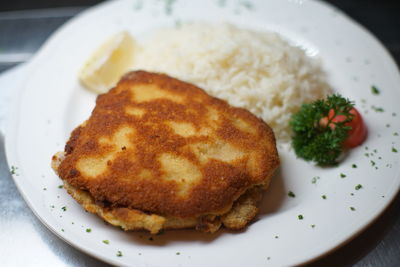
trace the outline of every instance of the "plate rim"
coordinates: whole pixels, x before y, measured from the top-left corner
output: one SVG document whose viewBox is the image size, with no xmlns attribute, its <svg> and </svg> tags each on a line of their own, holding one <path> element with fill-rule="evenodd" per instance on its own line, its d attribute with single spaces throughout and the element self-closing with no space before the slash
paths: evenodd
<svg viewBox="0 0 400 267">
<path fill-rule="evenodd" d="M 120 261 L 104 256 L 89 248 L 86 248 L 69 239 L 66 234 L 63 234 L 58 231 L 43 218 L 47 217 L 40 213 L 40 209 L 36 208 L 30 195 L 26 191 L 22 184 L 15 176 L 11 175 L 20 193 L 24 200 L 35 215 L 50 231 L 67 243 L 83 252 L 88 254 L 102 261 L 117 265 L 124 264 Z M 80 21 L 82 17 L 85 17 L 108 5 L 113 5 L 115 1 L 106 1 L 83 11 L 68 21 L 60 27 L 48 38 L 44 44 L 34 56 L 27 64 L 31 69 L 40 64 L 44 57 L 60 40 L 59 36 L 69 29 L 72 29 L 74 24 Z M 364 223 L 362 227 L 358 228 L 353 234 L 334 246 L 330 249 L 314 257 L 298 263 L 299 264 L 306 264 L 317 260 L 331 253 L 352 240 L 377 220 L 381 214 L 385 212 L 396 197 L 400 191 L 400 181 L 397 181 L 397 188 L 394 188 L 390 196 L 380 210 L 368 221 Z M 317 0 L 306 0 L 304 1 L 316 3 L 322 6 L 339 12 L 341 16 L 346 19 L 346 23 L 350 23 L 357 27 L 357 30 L 361 31 L 367 34 L 368 38 L 375 42 L 377 46 L 385 55 L 385 60 L 391 65 L 390 68 L 395 70 L 400 74 L 399 67 L 389 51 L 381 42 L 378 38 L 373 35 L 368 29 L 328 2 Z M 13 139 L 16 139 L 15 135 L 18 127 L 18 120 L 13 120 L 5 125 L 4 140 L 7 166 L 11 168 L 11 162 L 17 159 L 15 148 L 13 148 Z M 27 78 L 34 72 L 28 72 L 22 85 L 16 90 L 12 114 L 20 114 L 20 102 L 17 98 L 25 92 Z M 395 174 L 395 176 L 400 178 L 400 173 Z M 400 82 L 400 75 L 396 75 L 398 79 Z M 120 0 L 117 2 L 122 2 L 126 0 Z M 291 2 L 290 0 L 285 1 Z"/>
</svg>

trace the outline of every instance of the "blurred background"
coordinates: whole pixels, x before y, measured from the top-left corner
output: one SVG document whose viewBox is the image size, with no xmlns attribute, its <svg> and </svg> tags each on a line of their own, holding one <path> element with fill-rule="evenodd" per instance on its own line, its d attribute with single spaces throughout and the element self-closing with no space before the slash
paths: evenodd
<svg viewBox="0 0 400 267">
<path fill-rule="evenodd" d="M 94 0 L 13 0 L 11 1 L 2 1 L 0 5 L 0 74 L 13 67 L 30 59 L 48 37 L 61 25 L 83 10 L 102 1 Z M 0 259 L 18 257 L 25 254 L 17 249 L 14 255 L 2 255 L 2 247 L 10 245 L 20 247 L 22 251 L 32 249 L 25 246 L 34 243 L 24 240 L 31 237 L 23 234 L 11 236 L 3 226 L 7 225 L 32 226 L 31 230 L 25 229 L 26 233 L 39 237 L 36 250 L 40 254 L 34 259 L 27 257 L 25 266 L 99 266 L 103 264 L 71 247 L 50 232 L 36 219 L 19 194 L 9 174 L 4 155 L 2 142 L 0 142 L 0 225 L 2 229 L 0 233 Z M 320 259 L 308 266 L 400 266 L 400 195 L 395 200 L 379 219 L 375 223 L 353 240 L 333 253 Z M 386 47 L 395 59 L 398 65 L 400 64 L 400 0 L 330 0 L 329 3 L 339 8 L 374 34 Z M 14 261 L 8 260 L 7 266 Z"/>
</svg>

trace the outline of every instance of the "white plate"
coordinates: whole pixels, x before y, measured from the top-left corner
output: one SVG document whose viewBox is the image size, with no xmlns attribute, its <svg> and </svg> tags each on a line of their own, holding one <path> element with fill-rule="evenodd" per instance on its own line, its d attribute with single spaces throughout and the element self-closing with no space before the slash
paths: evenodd
<svg viewBox="0 0 400 267">
<path fill-rule="evenodd" d="M 356 235 L 376 218 L 390 202 L 399 189 L 399 153 L 392 152 L 392 148 L 400 149 L 400 137 L 393 134 L 400 129 L 400 89 L 400 77 L 397 67 L 381 44 L 371 35 L 339 11 L 318 1 L 284 1 L 280 0 L 258 1 L 122 1 L 109 2 L 93 8 L 64 25 L 45 45 L 31 63 L 31 72 L 19 94 L 11 122 L 6 133 L 6 149 L 10 168 L 17 167 L 14 179 L 22 195 L 35 213 L 47 227 L 70 244 L 96 257 L 113 264 L 143 266 L 239 266 L 292 265 L 307 262 L 328 252 Z M 95 102 L 95 95 L 81 88 L 77 81 L 77 71 L 95 47 L 113 33 L 128 29 L 134 36 L 143 37 L 150 30 L 188 20 L 202 20 L 214 22 L 227 21 L 246 28 L 277 31 L 294 43 L 302 46 L 311 54 L 320 56 L 334 88 L 342 94 L 356 101 L 366 120 L 370 135 L 364 145 L 353 150 L 338 168 L 319 168 L 295 158 L 293 152 L 281 148 L 281 170 L 264 198 L 261 213 L 256 221 L 246 231 L 235 233 L 222 231 L 214 236 L 187 230 L 166 232 L 149 241 L 149 235 L 142 233 L 126 233 L 104 223 L 94 215 L 87 213 L 62 189 L 57 188 L 61 183 L 50 167 L 51 156 L 62 149 L 72 129 L 88 117 Z M 371 85 L 375 85 L 382 91 L 378 96 L 371 93 Z M 384 107 L 384 112 L 376 112 L 370 106 Z M 295 198 L 287 197 L 288 190 L 296 194 Z M 354 188 L 359 184 L 363 185 L 360 190 Z M 104 244 L 101 240 L 109 240 L 110 244 Z M 115 256 L 121 250 L 123 257 Z M 300 214 L 304 216 L 303 220 L 297 219 Z M 345 178 L 340 177 L 341 173 L 346 174 Z"/>
</svg>

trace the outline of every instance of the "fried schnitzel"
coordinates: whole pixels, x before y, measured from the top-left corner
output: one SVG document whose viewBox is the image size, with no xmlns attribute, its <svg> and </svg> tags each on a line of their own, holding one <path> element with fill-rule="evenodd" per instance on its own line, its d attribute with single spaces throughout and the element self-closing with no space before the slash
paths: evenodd
<svg viewBox="0 0 400 267">
<path fill-rule="evenodd" d="M 98 96 L 95 107 L 89 119 L 75 129 L 65 147 L 65 151 L 54 156 L 51 164 L 64 183 L 67 190 L 87 211 L 95 213 L 111 224 L 120 226 L 126 230 L 145 229 L 155 234 L 162 229 L 194 228 L 207 232 L 216 232 L 222 225 L 231 229 L 240 229 L 246 226 L 256 215 L 262 189 L 267 187 L 272 176 L 279 163 L 274 134 L 268 125 L 245 109 L 232 107 L 224 101 L 210 96 L 201 89 L 193 85 L 162 74 L 137 71 L 126 74 L 117 85 L 107 93 Z"/>
</svg>

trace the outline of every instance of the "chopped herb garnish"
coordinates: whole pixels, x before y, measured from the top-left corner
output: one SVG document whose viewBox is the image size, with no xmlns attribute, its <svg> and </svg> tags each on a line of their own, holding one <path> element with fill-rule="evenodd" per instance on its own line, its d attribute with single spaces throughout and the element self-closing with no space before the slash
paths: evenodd
<svg viewBox="0 0 400 267">
<path fill-rule="evenodd" d="M 392 152 L 397 153 L 398 151 L 396 148 L 392 147 Z"/>
<path fill-rule="evenodd" d="M 367 153 L 363 154 L 367 157 L 369 157 L 369 153 Z"/>
<path fill-rule="evenodd" d="M 173 11 L 173 6 L 176 1 L 177 0 L 165 0 L 165 14 L 167 15 L 171 15 Z"/>
<path fill-rule="evenodd" d="M 66 205 L 65 207 L 64 205 L 61 209 L 65 212 L 67 209 Z"/>
<path fill-rule="evenodd" d="M 311 224 L 311 227 L 314 228 L 315 228 L 316 225 L 315 224 Z"/>
<path fill-rule="evenodd" d="M 63 188 L 63 185 L 59 185 L 58 187 L 59 189 Z"/>
<path fill-rule="evenodd" d="M 345 178 L 347 176 L 345 175 L 346 174 L 340 173 L 340 177 L 343 178 Z"/>
<path fill-rule="evenodd" d="M 311 182 L 312 184 L 316 184 L 317 180 L 321 178 L 318 176 L 316 176 L 312 178 Z"/>
<path fill-rule="evenodd" d="M 295 196 L 295 194 L 291 191 L 289 191 L 288 194 L 288 196 L 294 198 Z"/>
<path fill-rule="evenodd" d="M 276 235 L 275 238 L 276 239 L 278 239 L 280 237 Z"/>
<path fill-rule="evenodd" d="M 13 166 L 11 166 L 10 174 L 11 173 L 13 175 L 18 175 L 16 172 L 18 168 L 19 167 Z"/>
<path fill-rule="evenodd" d="M 327 199 L 326 195 L 322 195 L 323 200 L 324 199 Z"/>
<path fill-rule="evenodd" d="M 63 229 L 60 230 L 63 232 L 65 232 L 65 230 Z"/>
<path fill-rule="evenodd" d="M 354 207 L 350 207 L 350 210 L 355 211 L 356 209 Z"/>
<path fill-rule="evenodd" d="M 108 245 L 110 243 L 109 240 L 104 240 L 102 241 L 103 243 Z"/>
<path fill-rule="evenodd" d="M 270 257 L 267 257 L 267 260 L 270 260 Z"/>
<path fill-rule="evenodd" d="M 354 196 L 354 193 L 350 193 L 351 196 Z"/>
<path fill-rule="evenodd" d="M 358 190 L 362 188 L 362 186 L 363 185 L 359 184 L 355 186 L 355 190 Z"/>
<path fill-rule="evenodd" d="M 303 220 L 304 216 L 303 218 L 303 215 L 299 214 L 301 215 L 298 215 L 298 219 L 301 220 Z"/>
<path fill-rule="evenodd" d="M 46 191 L 47 189 L 48 188 L 44 187 L 43 190 Z"/>
<path fill-rule="evenodd" d="M 352 168 L 357 168 L 357 165 L 356 164 L 352 164 Z"/>
<path fill-rule="evenodd" d="M 371 90 L 372 94 L 377 95 L 379 95 L 380 94 L 380 90 L 375 86 L 371 86 Z"/>
<path fill-rule="evenodd" d="M 91 228 L 87 228 L 86 231 L 88 233 L 90 233 L 92 231 Z"/>
<path fill-rule="evenodd" d="M 395 136 L 399 136 L 398 132 L 394 132 L 393 135 Z"/>
<path fill-rule="evenodd" d="M 176 252 L 176 255 L 180 255 L 180 252 Z"/>
<path fill-rule="evenodd" d="M 393 112 L 392 115 L 394 118 L 397 114 Z"/>
<path fill-rule="evenodd" d="M 116 255 L 116 256 L 121 257 L 123 256 L 122 252 L 120 251 L 118 251 Z"/>
<path fill-rule="evenodd" d="M 376 112 L 384 112 L 384 109 L 380 107 L 372 106 L 371 105 L 371 109 L 372 109 Z"/>
<path fill-rule="evenodd" d="M 253 4 L 251 2 L 247 1 L 241 1 L 243 2 L 239 3 L 249 10 L 253 9 Z"/>
<path fill-rule="evenodd" d="M 375 166 L 377 164 L 372 160 L 370 161 L 372 166 Z"/>
</svg>

